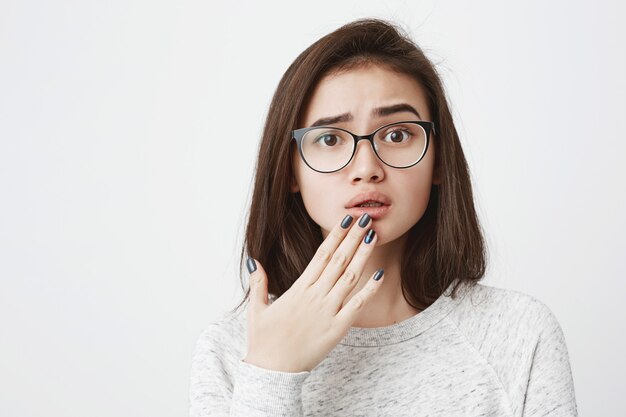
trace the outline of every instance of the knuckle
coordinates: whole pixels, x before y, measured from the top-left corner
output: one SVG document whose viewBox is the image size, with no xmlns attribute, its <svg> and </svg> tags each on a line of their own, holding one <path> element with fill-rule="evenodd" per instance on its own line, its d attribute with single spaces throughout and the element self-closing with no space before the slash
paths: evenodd
<svg viewBox="0 0 626 417">
<path fill-rule="evenodd" d="M 351 286 L 355 283 L 356 279 L 356 275 L 353 270 L 347 269 L 349 270 L 346 270 L 343 276 L 343 281 L 346 285 Z"/>
<path fill-rule="evenodd" d="M 346 257 L 343 253 L 339 252 L 335 254 L 333 258 L 333 262 L 335 265 L 342 266 L 346 263 Z"/>
<path fill-rule="evenodd" d="M 354 296 L 353 299 L 353 304 L 355 309 L 361 309 L 363 305 L 363 298 L 360 296 Z"/>
<path fill-rule="evenodd" d="M 328 261 L 330 255 L 329 251 L 324 248 L 319 248 L 316 253 L 315 258 L 316 256 L 317 261 L 325 263 Z"/>
<path fill-rule="evenodd" d="M 307 303 L 314 303 L 318 302 L 321 298 L 321 295 L 319 291 L 317 291 L 315 287 L 311 287 L 304 291 L 304 292 L 303 296 Z"/>
</svg>

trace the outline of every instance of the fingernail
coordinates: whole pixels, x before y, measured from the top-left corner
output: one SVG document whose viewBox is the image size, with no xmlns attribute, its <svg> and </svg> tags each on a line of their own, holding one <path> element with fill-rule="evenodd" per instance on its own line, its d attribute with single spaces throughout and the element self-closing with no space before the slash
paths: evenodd
<svg viewBox="0 0 626 417">
<path fill-rule="evenodd" d="M 373 279 L 377 281 L 382 277 L 384 273 L 384 268 L 383 270 L 382 268 L 378 270 L 374 276 Z"/>
<path fill-rule="evenodd" d="M 366 244 L 370 244 L 373 239 L 375 235 L 375 231 L 372 229 L 370 229 L 367 233 L 364 240 Z"/>
<path fill-rule="evenodd" d="M 246 262 L 247 270 L 248 268 L 249 273 L 253 273 L 257 268 L 256 263 L 252 257 L 249 257 Z"/>
<path fill-rule="evenodd" d="M 359 226 L 363 228 L 369 223 L 370 219 L 370 217 L 368 213 L 365 213 L 359 222 Z"/>
<path fill-rule="evenodd" d="M 341 227 L 345 229 L 349 227 L 349 226 L 352 222 L 353 218 L 351 215 L 346 215 L 344 219 L 343 219 L 341 223 Z"/>
</svg>

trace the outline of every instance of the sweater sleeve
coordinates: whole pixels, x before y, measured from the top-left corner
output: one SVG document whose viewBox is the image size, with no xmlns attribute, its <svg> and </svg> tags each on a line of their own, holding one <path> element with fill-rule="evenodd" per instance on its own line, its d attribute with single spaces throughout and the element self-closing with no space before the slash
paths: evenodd
<svg viewBox="0 0 626 417">
<path fill-rule="evenodd" d="M 209 326 L 199 337 L 192 358 L 189 403 L 189 417 L 249 417 L 284 416 L 294 417 L 302 416 L 302 387 L 305 380 L 310 375 L 309 371 L 294 373 L 264 369 L 248 363 L 233 355 L 233 349 L 229 349 L 233 335 L 216 323 Z"/>
<path fill-rule="evenodd" d="M 524 405 L 523 417 L 531 417 L 548 416 L 552 417 L 563 416 L 578 416 L 573 380 L 565 338 L 562 330 L 554 314 L 545 306 L 545 313 L 543 321 L 545 325 L 539 335 L 538 341 L 535 346 L 525 398 Z"/>
</svg>

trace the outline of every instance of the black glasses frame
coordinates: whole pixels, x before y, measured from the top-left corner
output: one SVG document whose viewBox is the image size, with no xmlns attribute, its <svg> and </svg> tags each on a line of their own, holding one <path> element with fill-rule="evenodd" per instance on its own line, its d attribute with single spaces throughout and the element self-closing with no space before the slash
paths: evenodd
<svg viewBox="0 0 626 417">
<path fill-rule="evenodd" d="M 413 166 L 420 162 L 426 154 L 428 149 L 429 143 L 430 133 L 436 134 L 435 129 L 435 123 L 428 121 L 401 121 L 388 124 L 380 127 L 370 134 L 366 135 L 357 135 L 345 129 L 332 126 L 318 126 L 301 128 L 292 131 L 292 140 L 296 141 L 300 156 L 307 166 L 316 172 L 325 173 L 331 173 L 339 171 L 349 165 L 353 158 L 356 152 L 358 141 L 365 140 L 369 141 L 374 152 L 379 160 L 388 166 L 399 169 L 405 169 Z M 347 163 L 338 169 L 331 171 L 321 171 L 310 166 L 303 154 L 302 147 L 302 141 L 305 134 L 310 130 L 325 128 L 343 131 L 351 135 L 354 140 L 354 145 L 352 153 Z M 376 150 L 374 144 L 374 137 L 378 131 L 393 125 L 410 123 L 420 125 L 424 130 L 426 134 L 426 145 L 423 153 L 417 161 L 410 165 L 402 167 L 397 167 L 389 164 L 382 159 Z"/>
</svg>

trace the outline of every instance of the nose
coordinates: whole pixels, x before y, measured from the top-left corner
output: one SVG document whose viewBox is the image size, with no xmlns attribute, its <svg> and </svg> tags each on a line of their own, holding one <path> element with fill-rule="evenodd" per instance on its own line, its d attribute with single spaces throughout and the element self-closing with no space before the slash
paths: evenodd
<svg viewBox="0 0 626 417">
<path fill-rule="evenodd" d="M 384 176 L 383 163 L 374 152 L 373 145 L 369 140 L 359 140 L 357 144 L 354 156 L 348 167 L 353 181 L 358 181 L 363 180 L 367 181 L 371 180 L 380 181 Z"/>
</svg>

